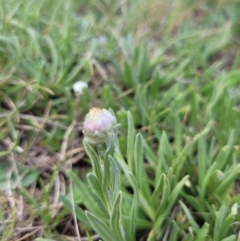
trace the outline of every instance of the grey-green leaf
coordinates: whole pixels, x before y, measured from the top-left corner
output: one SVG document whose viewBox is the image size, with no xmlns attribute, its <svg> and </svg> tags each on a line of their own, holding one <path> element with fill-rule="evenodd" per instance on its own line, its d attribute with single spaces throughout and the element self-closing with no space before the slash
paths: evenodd
<svg viewBox="0 0 240 241">
<path fill-rule="evenodd" d="M 93 214 L 87 211 L 86 210 L 86 215 L 93 228 L 100 236 L 104 241 L 113 241 L 118 240 L 118 238 L 114 233 L 112 229 L 111 229 L 109 224 L 104 222 L 99 218 Z"/>
<path fill-rule="evenodd" d="M 116 199 L 114 204 L 110 218 L 110 225 L 112 229 L 118 236 L 119 237 L 118 240 L 122 240 L 121 233 L 121 228 L 122 222 L 121 224 L 122 216 L 122 194 L 120 191 L 119 194 Z"/>
</svg>

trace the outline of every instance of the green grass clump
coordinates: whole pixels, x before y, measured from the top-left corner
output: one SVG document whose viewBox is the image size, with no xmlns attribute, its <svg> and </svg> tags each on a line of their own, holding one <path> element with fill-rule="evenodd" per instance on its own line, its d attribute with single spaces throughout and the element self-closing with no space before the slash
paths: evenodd
<svg viewBox="0 0 240 241">
<path fill-rule="evenodd" d="M 118 1 L 105 0 L 75 1 L 1 0 L 0 8 L 0 160 L 7 169 L 1 172 L 1 188 L 8 200 L 5 206 L 11 209 L 8 215 L 1 209 L 0 232 L 3 238 L 15 240 L 29 234 L 32 240 L 69 240 L 73 236 L 86 240 L 111 238 L 108 223 L 109 216 L 85 177 L 91 170 L 90 162 L 83 149 L 81 130 L 85 115 L 92 106 L 113 109 L 121 126 L 118 137 L 118 146 L 114 158 L 121 171 L 121 193 L 117 200 L 122 213 L 120 226 L 125 224 L 132 240 L 168 240 L 172 241 L 209 240 L 237 240 L 240 222 L 239 207 L 239 173 L 240 97 L 239 17 L 237 0 L 221 1 L 173 1 L 169 2 L 152 0 Z M 89 87 L 79 98 L 72 93 L 72 85 L 79 80 L 87 82 Z M 96 226 L 96 220 L 100 220 L 100 226 Z"/>
</svg>

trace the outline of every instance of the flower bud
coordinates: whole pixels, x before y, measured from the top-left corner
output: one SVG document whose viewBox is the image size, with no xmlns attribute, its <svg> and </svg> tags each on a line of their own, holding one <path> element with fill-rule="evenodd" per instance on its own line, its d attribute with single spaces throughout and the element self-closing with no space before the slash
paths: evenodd
<svg viewBox="0 0 240 241">
<path fill-rule="evenodd" d="M 87 141 L 92 144 L 98 144 L 107 142 L 109 139 L 109 135 L 114 132 L 113 131 L 113 130 L 117 123 L 115 116 L 109 111 L 105 109 L 93 108 L 92 108 L 86 116 L 83 125 L 83 132 Z"/>
<path fill-rule="evenodd" d="M 88 84 L 86 82 L 82 81 L 78 81 L 74 83 L 72 87 L 74 92 L 76 96 L 82 95 L 84 90 L 84 89 L 88 88 Z"/>
</svg>

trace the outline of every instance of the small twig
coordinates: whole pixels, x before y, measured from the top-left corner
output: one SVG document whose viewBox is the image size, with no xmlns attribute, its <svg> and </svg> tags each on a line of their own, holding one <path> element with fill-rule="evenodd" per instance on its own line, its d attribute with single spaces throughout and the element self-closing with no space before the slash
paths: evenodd
<svg viewBox="0 0 240 241">
<path fill-rule="evenodd" d="M 81 152 L 85 152 L 84 149 L 84 147 L 78 147 L 80 148 L 76 148 L 71 150 L 66 153 L 66 157 L 68 157 Z"/>
<path fill-rule="evenodd" d="M 98 71 L 102 78 L 103 79 L 107 79 L 107 73 L 106 72 L 97 61 L 94 61 L 94 65 Z"/>
<path fill-rule="evenodd" d="M 75 157 L 71 157 L 71 158 L 66 160 L 66 165 L 70 165 L 71 163 L 71 165 L 75 163 L 81 159 L 83 159 L 81 158 L 85 156 L 85 153 L 80 153 L 76 156 Z"/>
<path fill-rule="evenodd" d="M 70 227 L 73 217 L 71 215 L 70 217 L 66 222 L 65 226 L 62 232 L 63 235 L 67 232 Z"/>
<path fill-rule="evenodd" d="M 51 205 L 50 207 L 51 211 L 51 218 L 55 218 L 59 213 L 59 211 L 62 207 L 63 205 L 60 201 L 59 203 Z"/>
<path fill-rule="evenodd" d="M 66 193 L 66 187 L 65 183 L 64 176 L 61 172 L 60 179 L 60 191 L 64 196 Z"/>
<path fill-rule="evenodd" d="M 76 237 L 66 236 L 68 235 L 63 235 L 64 238 L 69 241 L 77 241 L 77 238 Z M 98 240 L 99 239 L 99 235 L 95 235 L 91 236 L 92 240 Z M 82 240 L 80 241 L 87 241 L 90 240 L 86 237 L 82 237 Z"/>
<path fill-rule="evenodd" d="M 64 125 L 59 122 L 50 120 L 49 119 L 47 120 L 41 117 L 25 114 L 21 114 L 19 115 L 21 119 L 31 120 L 41 122 L 39 123 L 44 123 L 49 125 L 56 126 L 62 129 L 67 129 L 67 126 Z"/>
<path fill-rule="evenodd" d="M 136 88 L 131 88 L 123 92 L 117 96 L 116 100 L 120 99 L 134 92 Z"/>
<path fill-rule="evenodd" d="M 34 226 L 32 227 L 17 227 L 14 229 L 18 232 L 27 232 L 35 230 L 38 228 L 42 228 L 45 226 Z"/>
<path fill-rule="evenodd" d="M 55 179 L 55 183 L 54 187 L 55 193 L 54 197 L 53 204 L 57 204 L 59 200 L 60 192 L 60 180 L 59 175 L 56 175 Z"/>
<path fill-rule="evenodd" d="M 30 120 L 38 122 L 43 123 L 43 122 L 49 125 L 58 127 L 62 129 L 67 129 L 67 126 L 66 126 L 59 122 L 50 120 L 46 120 L 42 117 L 26 114 L 19 114 L 20 119 L 26 120 Z M 0 113 L 0 118 L 8 117 L 9 116 L 15 113 L 15 111 L 7 111 L 4 113 Z"/>
<path fill-rule="evenodd" d="M 71 124 L 68 128 L 64 136 L 64 137 L 61 147 L 59 158 L 61 163 L 64 161 L 66 154 L 67 147 L 68 143 L 68 140 L 69 136 L 73 129 L 75 125 L 76 121 L 74 119 Z"/>
<path fill-rule="evenodd" d="M 18 241 L 24 240 L 32 235 L 41 229 L 43 228 L 41 227 L 36 227 L 35 230 L 30 233 L 27 234 L 18 239 Z"/>
</svg>

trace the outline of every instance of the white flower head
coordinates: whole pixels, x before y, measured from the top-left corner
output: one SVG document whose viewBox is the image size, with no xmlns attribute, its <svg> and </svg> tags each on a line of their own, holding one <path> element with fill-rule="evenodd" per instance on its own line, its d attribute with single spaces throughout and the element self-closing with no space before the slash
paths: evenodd
<svg viewBox="0 0 240 241">
<path fill-rule="evenodd" d="M 87 141 L 92 144 L 98 144 L 108 142 L 110 134 L 115 130 L 113 130 L 117 123 L 116 116 L 115 118 L 114 114 L 106 109 L 92 108 L 86 116 L 83 125 L 83 132 Z"/>
<path fill-rule="evenodd" d="M 75 95 L 80 96 L 78 95 L 82 95 L 82 94 L 84 90 L 84 89 L 88 88 L 88 84 L 86 82 L 82 81 L 78 81 L 74 83 L 72 87 L 75 94 Z"/>
</svg>

